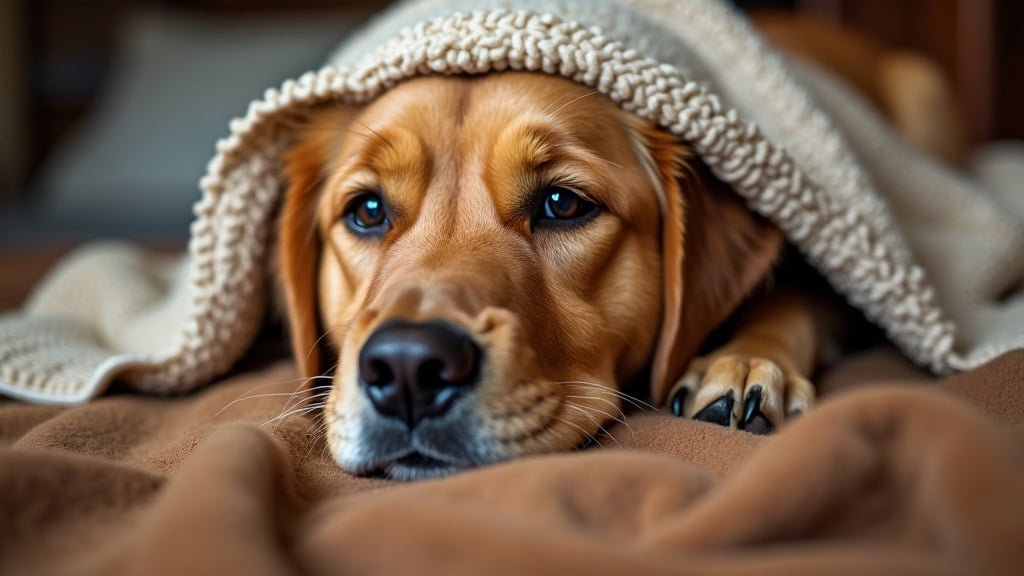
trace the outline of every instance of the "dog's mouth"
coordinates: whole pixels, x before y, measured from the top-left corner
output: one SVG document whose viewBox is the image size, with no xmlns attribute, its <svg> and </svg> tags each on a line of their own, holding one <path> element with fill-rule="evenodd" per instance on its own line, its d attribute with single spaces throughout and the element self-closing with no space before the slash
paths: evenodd
<svg viewBox="0 0 1024 576">
<path fill-rule="evenodd" d="M 425 469 L 451 466 L 451 464 L 442 460 L 417 452 L 413 452 L 396 460 L 393 464 L 414 468 L 421 468 Z"/>
<path fill-rule="evenodd" d="M 421 480 L 441 477 L 449 475 L 465 467 L 448 460 L 444 460 L 417 451 L 413 451 L 382 465 L 372 474 L 383 476 L 395 480 L 407 481 L 412 480 Z"/>
</svg>

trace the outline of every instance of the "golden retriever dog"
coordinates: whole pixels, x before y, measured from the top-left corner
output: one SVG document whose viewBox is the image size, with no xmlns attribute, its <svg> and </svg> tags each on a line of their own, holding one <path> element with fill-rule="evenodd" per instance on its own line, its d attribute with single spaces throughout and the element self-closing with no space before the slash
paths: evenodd
<svg viewBox="0 0 1024 576">
<path fill-rule="evenodd" d="M 807 302 L 797 293 L 774 289 L 745 304 L 727 343 L 698 358 L 704 338 L 737 310 L 770 273 L 785 243 L 779 230 L 747 209 L 734 193 L 715 179 L 680 140 L 618 107 L 597 92 L 559 77 L 507 72 L 474 77 L 423 77 L 406 81 L 364 107 L 325 105 L 298 119 L 301 136 L 286 157 L 288 183 L 279 228 L 279 272 L 295 355 L 303 376 L 328 375 L 333 379 L 323 412 L 329 449 L 342 468 L 356 474 L 380 473 L 396 479 L 428 478 L 520 456 L 570 449 L 602 433 L 635 399 L 624 392 L 631 383 L 650 383 L 653 403 L 668 403 L 676 414 L 755 432 L 768 432 L 814 403 L 811 375 L 822 336 Z"/>
</svg>

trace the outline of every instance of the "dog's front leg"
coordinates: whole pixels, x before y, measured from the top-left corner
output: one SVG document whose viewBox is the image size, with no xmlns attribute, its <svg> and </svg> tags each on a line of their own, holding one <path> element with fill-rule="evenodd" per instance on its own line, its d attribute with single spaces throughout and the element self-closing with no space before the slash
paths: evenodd
<svg viewBox="0 0 1024 576">
<path fill-rule="evenodd" d="M 821 330 L 808 300 L 793 292 L 777 291 L 752 304 L 740 320 L 741 324 L 735 335 L 727 344 L 707 355 L 695 358 L 669 395 L 671 408 L 675 414 L 758 433 L 767 433 L 780 426 L 787 418 L 805 411 L 814 402 L 815 390 L 808 378 L 814 367 L 818 351 Z"/>
</svg>

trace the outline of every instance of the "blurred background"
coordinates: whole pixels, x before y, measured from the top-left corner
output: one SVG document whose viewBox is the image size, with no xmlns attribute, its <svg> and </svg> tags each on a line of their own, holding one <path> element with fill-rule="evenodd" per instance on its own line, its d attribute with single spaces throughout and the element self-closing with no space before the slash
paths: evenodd
<svg viewBox="0 0 1024 576">
<path fill-rule="evenodd" d="M 63 244 L 107 235 L 175 241 L 185 238 L 198 183 L 217 138 L 226 134 L 229 119 L 244 112 L 248 102 L 269 86 L 319 66 L 330 48 L 350 29 L 387 4 L 387 0 L 0 0 L 0 247 L 13 248 L 43 244 Z M 741 8 L 796 12 L 846 26 L 888 45 L 912 50 L 931 58 L 952 82 L 965 136 L 972 146 L 1024 135 L 1024 2 L 1015 0 L 739 0 Z"/>
</svg>

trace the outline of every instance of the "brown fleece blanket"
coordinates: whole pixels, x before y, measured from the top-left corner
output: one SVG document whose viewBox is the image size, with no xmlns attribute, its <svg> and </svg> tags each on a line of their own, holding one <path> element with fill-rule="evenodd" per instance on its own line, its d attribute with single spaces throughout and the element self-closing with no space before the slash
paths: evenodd
<svg viewBox="0 0 1024 576">
<path fill-rule="evenodd" d="M 345 475 L 332 463 L 321 440 L 310 439 L 318 424 L 314 415 L 299 415 L 265 424 L 283 411 L 288 396 L 243 397 L 292 392 L 296 372 L 288 361 L 244 372 L 188 397 L 162 399 L 122 394 L 69 410 L 0 402 L 0 573 L 5 574 L 445 574 L 955 574 L 1020 574 L 1024 568 L 1024 352 L 1010 353 L 977 370 L 931 385 L 888 350 L 853 360 L 824 379 L 830 398 L 770 438 L 655 413 L 637 413 L 591 450 L 512 462 L 436 481 L 405 485 Z"/>
<path fill-rule="evenodd" d="M 1022 574 L 1024 564 L 1024 352 L 1011 353 L 969 373 L 934 383 L 889 348 L 856 355 L 817 381 L 827 400 L 773 437 L 762 437 L 657 413 L 636 413 L 592 450 L 528 459 L 427 483 L 403 485 L 345 475 L 332 463 L 316 434 L 316 415 L 298 415 L 268 424 L 284 410 L 297 383 L 291 362 L 239 369 L 239 374 L 189 396 L 165 399 L 118 393 L 81 407 L 61 409 L 0 400 L 0 574 L 396 574 L 645 573 L 714 574 Z M 0 254 L 0 307 L 15 305 L 61 250 Z M 265 346 L 250 356 L 269 355 Z"/>
</svg>

